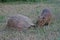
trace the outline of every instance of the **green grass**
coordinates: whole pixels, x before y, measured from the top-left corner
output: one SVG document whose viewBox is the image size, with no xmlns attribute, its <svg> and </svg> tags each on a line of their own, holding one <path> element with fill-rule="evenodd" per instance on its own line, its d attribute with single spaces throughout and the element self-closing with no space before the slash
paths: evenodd
<svg viewBox="0 0 60 40">
<path fill-rule="evenodd" d="M 5 16 L 1 15 L 3 16 L 0 15 L 0 23 L 4 22 L 5 20 Z"/>
<path fill-rule="evenodd" d="M 43 2 L 48 0 L 0 0 L 0 2 L 13 2 L 18 1 L 29 2 L 39 2 L 43 1 Z"/>
<path fill-rule="evenodd" d="M 13 3 L 9 4 L 4 4 L 0 7 L 2 7 L 0 11 L 0 22 L 1 20 L 0 25 L 0 40 L 60 40 L 60 8 L 59 4 L 54 3 L 56 2 L 51 3 L 47 3 L 49 4 L 45 3 L 41 2 L 43 3 L 36 3 L 32 4 L 34 3 L 30 4 L 26 4 L 28 3 L 24 4 L 25 3 L 20 4 L 11 4 Z M 37 28 L 39 27 L 28 29 L 29 30 L 20 31 L 15 28 L 9 28 L 11 27 L 6 28 L 6 21 L 8 20 L 8 16 L 11 15 L 15 15 L 17 13 L 18 14 L 22 14 L 26 16 L 27 16 L 32 19 L 34 23 L 35 23 L 38 16 L 44 8 L 50 8 L 50 9 L 52 13 L 55 17 L 56 20 L 53 20 L 53 23 L 51 25 L 42 27 L 43 28 Z M 2 3 L 1 2 L 1 4 L 2 4 Z M 2 12 L 2 10 L 3 10 L 3 11 Z"/>
</svg>

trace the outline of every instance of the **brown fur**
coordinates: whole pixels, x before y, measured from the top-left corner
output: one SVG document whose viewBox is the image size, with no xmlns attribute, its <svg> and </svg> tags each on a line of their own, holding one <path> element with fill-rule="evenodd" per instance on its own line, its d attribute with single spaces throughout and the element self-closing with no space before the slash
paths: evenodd
<svg viewBox="0 0 60 40">
<path fill-rule="evenodd" d="M 34 25 L 32 21 L 29 17 L 22 15 L 16 15 L 9 17 L 9 18 L 7 22 L 7 27 L 11 27 L 20 29 L 21 30 L 26 29 Z"/>
<path fill-rule="evenodd" d="M 40 26 L 48 25 L 52 22 L 51 21 L 52 16 L 50 10 L 46 9 L 44 9 L 38 19 L 37 24 Z"/>
</svg>

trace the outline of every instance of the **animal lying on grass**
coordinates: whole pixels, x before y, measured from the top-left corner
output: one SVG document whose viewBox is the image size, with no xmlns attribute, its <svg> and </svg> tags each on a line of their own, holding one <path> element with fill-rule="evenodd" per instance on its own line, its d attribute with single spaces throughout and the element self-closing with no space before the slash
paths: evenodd
<svg viewBox="0 0 60 40">
<path fill-rule="evenodd" d="M 26 16 L 19 14 L 17 15 L 16 15 L 9 17 L 7 24 L 8 27 L 15 27 L 19 29 L 19 30 L 26 29 L 34 25 L 31 19 Z"/>
</svg>

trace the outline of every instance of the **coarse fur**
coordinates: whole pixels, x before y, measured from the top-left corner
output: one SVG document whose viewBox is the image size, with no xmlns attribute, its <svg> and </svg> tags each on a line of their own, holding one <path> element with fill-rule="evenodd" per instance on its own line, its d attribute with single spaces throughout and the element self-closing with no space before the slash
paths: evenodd
<svg viewBox="0 0 60 40">
<path fill-rule="evenodd" d="M 21 30 L 22 29 L 26 29 L 34 25 L 32 21 L 29 17 L 22 15 L 18 14 L 20 15 L 16 15 L 9 17 L 9 18 L 7 22 L 7 26 L 10 27 L 15 27 Z"/>
<path fill-rule="evenodd" d="M 49 25 L 50 24 L 52 19 L 52 15 L 49 9 L 43 9 L 43 10 L 40 16 L 38 16 L 38 19 L 37 24 L 40 26 Z"/>
</svg>

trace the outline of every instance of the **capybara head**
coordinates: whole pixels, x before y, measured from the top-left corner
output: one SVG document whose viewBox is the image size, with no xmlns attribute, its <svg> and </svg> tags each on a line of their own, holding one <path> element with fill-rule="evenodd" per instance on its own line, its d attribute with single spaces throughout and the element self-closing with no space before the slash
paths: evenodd
<svg viewBox="0 0 60 40">
<path fill-rule="evenodd" d="M 51 19 L 52 17 L 51 13 L 49 9 L 43 9 L 42 13 L 41 14 L 38 19 L 38 25 L 41 26 L 47 25 L 50 24 Z"/>
</svg>

